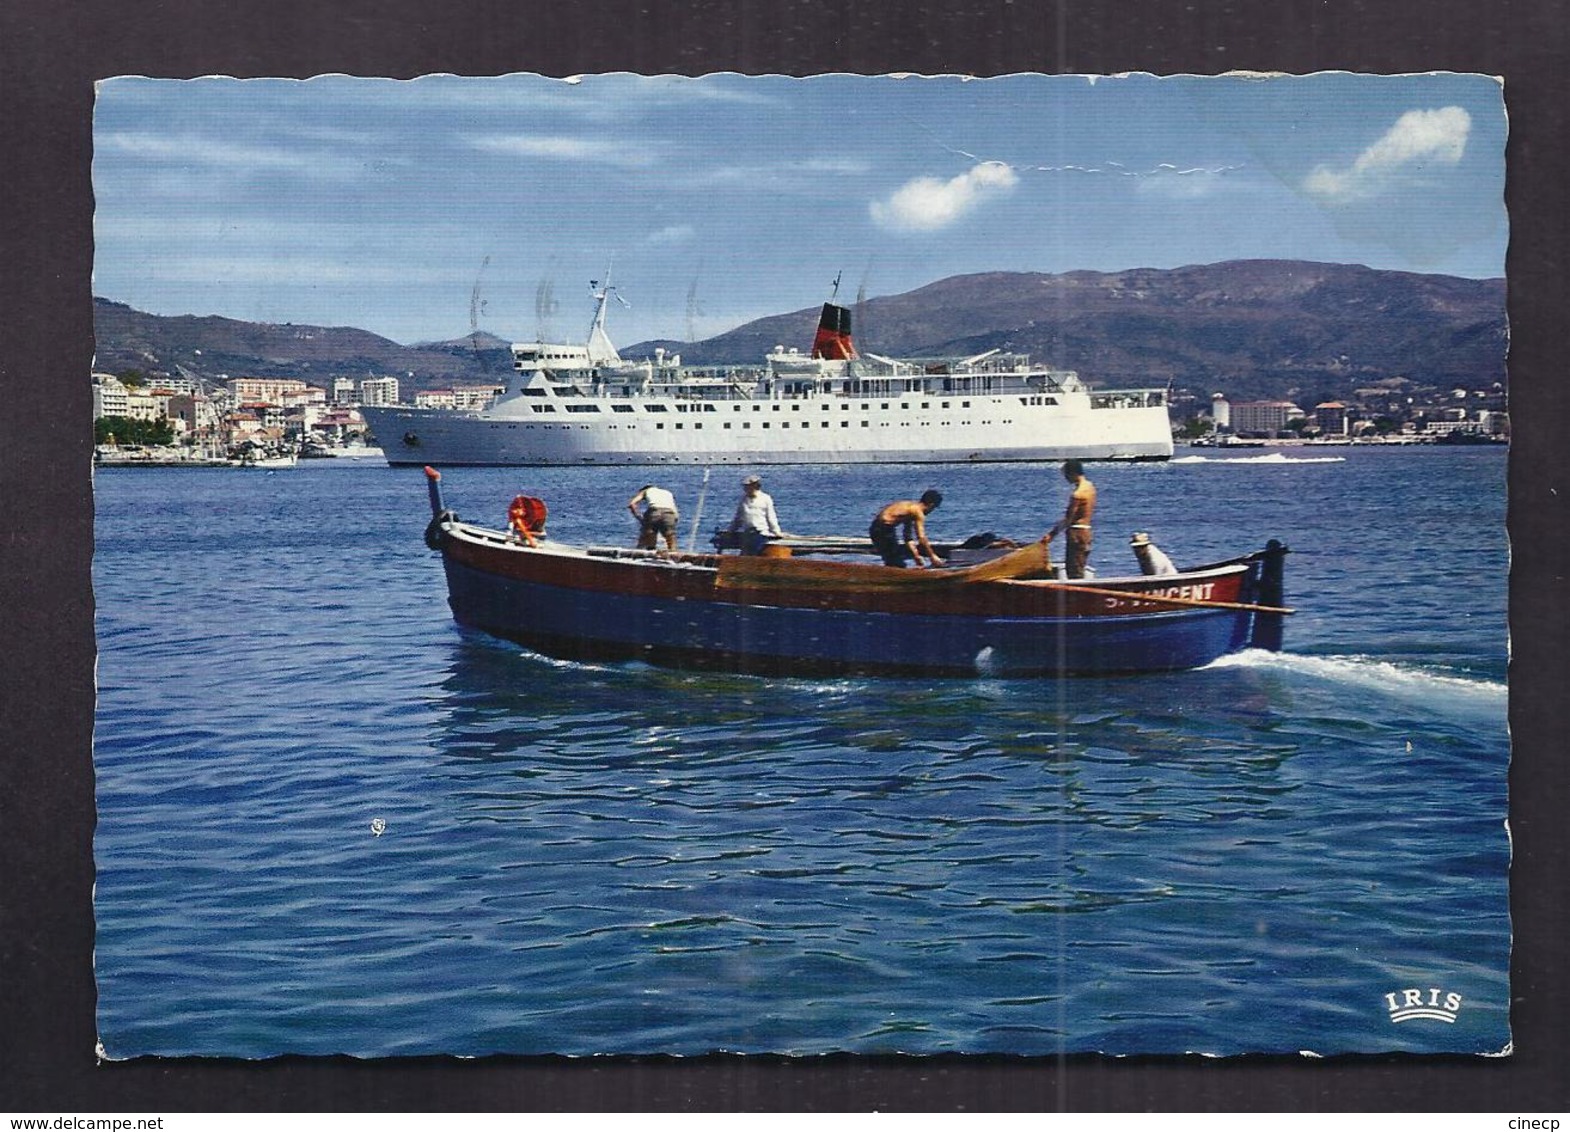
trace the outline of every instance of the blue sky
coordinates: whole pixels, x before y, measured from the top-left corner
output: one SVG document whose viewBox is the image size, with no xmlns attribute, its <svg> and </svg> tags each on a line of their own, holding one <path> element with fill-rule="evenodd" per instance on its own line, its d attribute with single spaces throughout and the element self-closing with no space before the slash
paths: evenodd
<svg viewBox="0 0 1570 1132">
<path fill-rule="evenodd" d="M 484 78 L 254 80 L 113 78 L 99 84 L 94 124 L 95 293 L 150 312 L 363 328 L 405 343 L 459 337 L 475 326 L 507 338 L 582 338 L 591 311 L 588 283 L 609 271 L 627 305 L 612 315 L 613 341 L 705 338 L 757 317 L 816 305 L 842 274 L 841 297 L 894 295 L 961 272 L 1157 269 L 1241 258 L 1295 258 L 1477 277 L 1503 277 L 1507 227 L 1503 201 L 1506 119 L 1502 86 L 1482 75 L 1211 77 L 1021 75 L 1001 78 L 665 76 L 610 74 L 563 80 L 530 75 Z"/>
</svg>

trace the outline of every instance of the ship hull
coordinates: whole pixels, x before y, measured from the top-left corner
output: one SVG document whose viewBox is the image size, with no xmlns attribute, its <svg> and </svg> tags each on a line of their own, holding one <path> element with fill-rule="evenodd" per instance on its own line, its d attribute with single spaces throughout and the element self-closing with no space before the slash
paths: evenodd
<svg viewBox="0 0 1570 1132">
<path fill-rule="evenodd" d="M 795 402 L 723 403 L 658 421 L 640 408 L 626 414 L 603 401 L 594 419 L 547 423 L 511 415 L 383 407 L 363 410 L 391 466 L 771 465 L 875 463 L 1033 462 L 1075 458 L 1085 460 L 1166 460 L 1173 452 L 1166 407 L 1101 408 L 1072 412 L 1060 406 L 1024 406 L 1015 398 L 975 399 L 970 413 L 945 415 L 914 402 L 848 402 L 826 399 Z"/>
</svg>

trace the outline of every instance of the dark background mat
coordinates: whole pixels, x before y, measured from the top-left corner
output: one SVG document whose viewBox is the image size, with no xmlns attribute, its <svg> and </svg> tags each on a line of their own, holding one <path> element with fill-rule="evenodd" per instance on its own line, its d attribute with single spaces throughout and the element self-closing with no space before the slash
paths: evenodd
<svg viewBox="0 0 1570 1132">
<path fill-rule="evenodd" d="M 652 3 L 495 0 L 276 2 L 243 10 L 202 0 L 133 4 L 9 0 L 0 7 L 0 493 L 5 513 L 0 585 L 0 1112 L 105 1112 L 323 1110 L 765 1110 L 776 1111 L 1233 1110 L 1564 1111 L 1570 1104 L 1565 1075 L 1565 679 L 1565 414 L 1566 116 L 1567 4 L 1313 0 L 988 3 Z M 92 969 L 93 685 L 91 433 L 90 418 L 92 207 L 90 175 L 93 81 L 122 73 L 172 77 L 541 73 L 961 73 L 1217 73 L 1234 70 L 1406 72 L 1442 69 L 1503 76 L 1511 129 L 1507 197 L 1510 211 L 1512 640 L 1513 1056 L 1506 1058 L 1168 1059 L 880 1058 L 508 1059 L 363 1062 L 287 1058 L 259 1064 L 194 1060 L 96 1064 Z"/>
</svg>

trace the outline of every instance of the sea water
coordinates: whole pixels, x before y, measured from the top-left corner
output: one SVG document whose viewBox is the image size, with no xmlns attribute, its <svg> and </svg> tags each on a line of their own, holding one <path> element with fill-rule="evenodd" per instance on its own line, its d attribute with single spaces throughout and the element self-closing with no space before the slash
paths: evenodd
<svg viewBox="0 0 1570 1132">
<path fill-rule="evenodd" d="M 1184 450 L 1168 465 L 1090 465 L 1101 499 L 1092 563 L 1103 577 L 1133 572 L 1128 533 L 1147 530 L 1181 567 L 1286 541 L 1288 621 L 1282 654 L 1245 653 L 1192 673 L 1111 679 L 772 679 L 551 660 L 455 626 L 438 559 L 420 539 L 429 516 L 422 473 L 352 461 L 313 461 L 285 470 L 118 469 L 97 474 L 94 578 L 98 630 L 96 967 L 102 1048 L 111 1059 L 150 1055 L 820 1052 L 1499 1052 L 1509 1044 L 1505 456 L 1499 448 L 1304 448 L 1266 453 Z M 758 468 L 789 532 L 857 535 L 883 502 L 942 490 L 932 534 L 1037 536 L 1062 514 L 1067 488 L 1054 465 Z M 578 469 L 450 469 L 446 501 L 466 519 L 501 526 L 514 493 L 544 497 L 556 539 L 633 545 L 626 500 L 652 477 L 679 497 L 683 542 L 730 519 L 741 469 Z M 1412 994 L 1440 1009 L 1398 1019 Z"/>
</svg>

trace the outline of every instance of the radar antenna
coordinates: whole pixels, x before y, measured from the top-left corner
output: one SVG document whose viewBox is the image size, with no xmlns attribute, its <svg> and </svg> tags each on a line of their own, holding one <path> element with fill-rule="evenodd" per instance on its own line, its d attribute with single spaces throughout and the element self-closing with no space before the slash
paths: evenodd
<svg viewBox="0 0 1570 1132">
<path fill-rule="evenodd" d="M 595 303 L 595 312 L 588 335 L 587 348 L 590 361 L 595 365 L 620 364 L 621 359 L 605 332 L 605 318 L 608 299 L 613 295 L 623 307 L 630 307 L 609 281 L 610 273 L 608 268 L 603 286 L 599 280 L 590 280 L 590 287 Z"/>
</svg>

